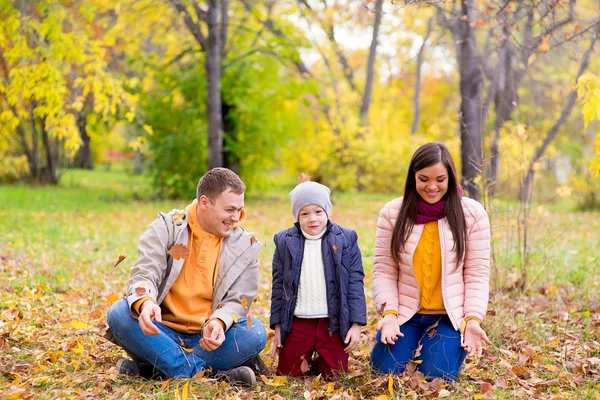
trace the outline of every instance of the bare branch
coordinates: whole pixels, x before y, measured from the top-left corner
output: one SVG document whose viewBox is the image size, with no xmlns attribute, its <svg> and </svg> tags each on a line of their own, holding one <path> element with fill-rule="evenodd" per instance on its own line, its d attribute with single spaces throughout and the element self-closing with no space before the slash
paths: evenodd
<svg viewBox="0 0 600 400">
<path fill-rule="evenodd" d="M 206 37 L 203 34 L 199 25 L 194 22 L 191 16 L 185 6 L 182 2 L 182 0 L 169 0 L 178 13 L 183 16 L 186 25 L 198 43 L 201 47 L 203 51 L 206 51 L 208 45 Z"/>
</svg>

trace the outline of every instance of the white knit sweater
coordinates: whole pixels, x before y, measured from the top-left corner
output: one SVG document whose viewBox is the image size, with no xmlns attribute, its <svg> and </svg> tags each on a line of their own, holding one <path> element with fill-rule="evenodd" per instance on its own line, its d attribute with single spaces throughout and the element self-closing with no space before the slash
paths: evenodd
<svg viewBox="0 0 600 400">
<path fill-rule="evenodd" d="M 321 246 L 321 239 L 327 230 L 325 229 L 319 234 L 314 236 L 310 235 L 303 231 L 302 232 L 306 239 L 304 248 L 299 287 L 298 298 L 294 313 L 295 316 L 301 318 L 327 318 L 328 314 L 326 286 Z"/>
</svg>

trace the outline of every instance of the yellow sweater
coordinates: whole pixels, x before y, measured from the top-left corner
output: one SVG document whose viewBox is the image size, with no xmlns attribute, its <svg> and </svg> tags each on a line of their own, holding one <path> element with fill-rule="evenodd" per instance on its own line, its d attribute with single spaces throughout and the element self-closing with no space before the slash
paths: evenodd
<svg viewBox="0 0 600 400">
<path fill-rule="evenodd" d="M 419 313 L 426 314 L 446 314 L 442 294 L 442 269 L 440 241 L 437 221 L 425 223 L 423 232 L 414 254 L 413 259 L 413 268 L 419 285 L 420 295 L 420 308 Z"/>
</svg>

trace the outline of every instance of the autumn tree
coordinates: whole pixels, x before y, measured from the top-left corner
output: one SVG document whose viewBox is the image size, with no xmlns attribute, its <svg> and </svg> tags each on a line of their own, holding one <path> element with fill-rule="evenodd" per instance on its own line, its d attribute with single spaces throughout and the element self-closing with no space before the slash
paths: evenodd
<svg viewBox="0 0 600 400">
<path fill-rule="evenodd" d="M 0 31 L 0 107 L 1 111 L 0 140 L 5 141 L 12 157 L 26 156 L 29 179 L 36 181 L 56 184 L 59 179 L 59 168 L 64 158 L 74 158 L 81 145 L 80 129 L 85 123 L 81 113 L 83 109 L 89 109 L 102 117 L 116 114 L 118 105 L 126 101 L 126 96 L 119 83 L 106 68 L 106 58 L 102 40 L 91 36 L 89 23 L 100 10 L 87 2 L 74 2 L 68 6 L 50 1 L 19 3 L 3 2 L 0 11 L 1 18 Z"/>
</svg>

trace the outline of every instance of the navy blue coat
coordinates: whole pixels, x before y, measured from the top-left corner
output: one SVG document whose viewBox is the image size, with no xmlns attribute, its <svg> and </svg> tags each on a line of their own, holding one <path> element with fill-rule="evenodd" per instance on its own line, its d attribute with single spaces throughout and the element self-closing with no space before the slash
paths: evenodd
<svg viewBox="0 0 600 400">
<path fill-rule="evenodd" d="M 364 273 L 361 254 L 357 241 L 358 237 L 355 231 L 346 229 L 328 220 L 327 231 L 322 238 L 322 253 L 326 285 L 329 321 L 329 335 L 339 331 L 343 341 L 352 324 L 356 322 L 361 325 L 366 325 L 366 301 L 364 291 Z M 287 335 L 291 330 L 298 294 L 305 239 L 297 222 L 294 226 L 275 235 L 274 240 L 276 246 L 272 266 L 272 289 L 270 327 L 274 329 L 276 324 L 280 324 L 281 340 L 283 344 Z"/>
</svg>

